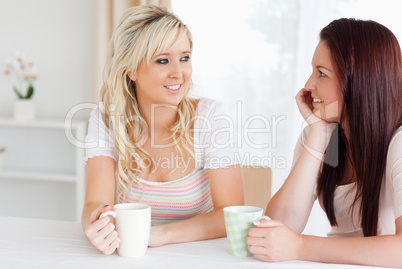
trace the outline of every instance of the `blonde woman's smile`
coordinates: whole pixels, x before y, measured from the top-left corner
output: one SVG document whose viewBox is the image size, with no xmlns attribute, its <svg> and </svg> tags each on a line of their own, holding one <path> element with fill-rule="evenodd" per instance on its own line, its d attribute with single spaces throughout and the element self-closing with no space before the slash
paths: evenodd
<svg viewBox="0 0 402 269">
<path fill-rule="evenodd" d="M 175 85 L 165 85 L 164 87 L 170 92 L 174 94 L 176 94 L 180 92 L 182 87 L 182 84 L 177 84 Z"/>
</svg>

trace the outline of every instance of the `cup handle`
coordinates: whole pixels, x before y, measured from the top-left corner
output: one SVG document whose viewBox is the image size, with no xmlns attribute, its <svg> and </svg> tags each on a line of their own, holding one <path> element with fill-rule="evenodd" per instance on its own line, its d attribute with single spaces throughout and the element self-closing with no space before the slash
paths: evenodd
<svg viewBox="0 0 402 269">
<path fill-rule="evenodd" d="M 116 213 L 114 211 L 110 210 L 110 211 L 105 212 L 100 215 L 99 219 L 103 218 L 104 217 L 109 215 L 113 217 L 114 218 L 116 218 Z"/>
</svg>

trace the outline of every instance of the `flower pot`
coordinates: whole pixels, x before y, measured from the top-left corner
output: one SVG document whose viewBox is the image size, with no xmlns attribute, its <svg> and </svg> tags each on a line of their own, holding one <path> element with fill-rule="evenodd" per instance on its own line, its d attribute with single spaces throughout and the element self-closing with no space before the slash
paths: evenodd
<svg viewBox="0 0 402 269">
<path fill-rule="evenodd" d="M 31 99 L 19 99 L 15 101 L 14 102 L 14 119 L 17 120 L 33 120 L 35 117 L 35 104 L 33 100 Z"/>
</svg>

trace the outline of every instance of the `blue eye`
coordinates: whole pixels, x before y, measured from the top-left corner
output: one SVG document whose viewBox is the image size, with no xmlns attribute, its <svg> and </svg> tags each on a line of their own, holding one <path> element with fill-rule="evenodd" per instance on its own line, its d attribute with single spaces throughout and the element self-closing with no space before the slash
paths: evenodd
<svg viewBox="0 0 402 269">
<path fill-rule="evenodd" d="M 179 60 L 184 61 L 186 62 L 189 61 L 190 57 L 189 56 L 185 56 L 183 57 Z"/>
<path fill-rule="evenodd" d="M 161 64 L 167 64 L 169 61 L 166 59 L 159 59 L 155 61 L 158 63 Z"/>
<path fill-rule="evenodd" d="M 318 69 L 319 73 L 319 77 L 326 77 L 326 74 L 319 70 Z"/>
</svg>

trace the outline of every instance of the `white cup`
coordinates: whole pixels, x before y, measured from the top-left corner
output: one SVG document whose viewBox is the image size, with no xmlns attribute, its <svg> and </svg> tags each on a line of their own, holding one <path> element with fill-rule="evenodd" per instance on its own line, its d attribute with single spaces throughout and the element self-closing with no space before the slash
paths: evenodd
<svg viewBox="0 0 402 269">
<path fill-rule="evenodd" d="M 147 205 L 138 203 L 123 203 L 114 205 L 113 211 L 108 211 L 100 215 L 100 218 L 110 215 L 114 217 L 117 232 L 120 239 L 120 244 L 118 248 L 118 254 L 123 257 L 140 257 L 144 256 L 148 247 L 151 223 L 151 207 Z"/>
</svg>

